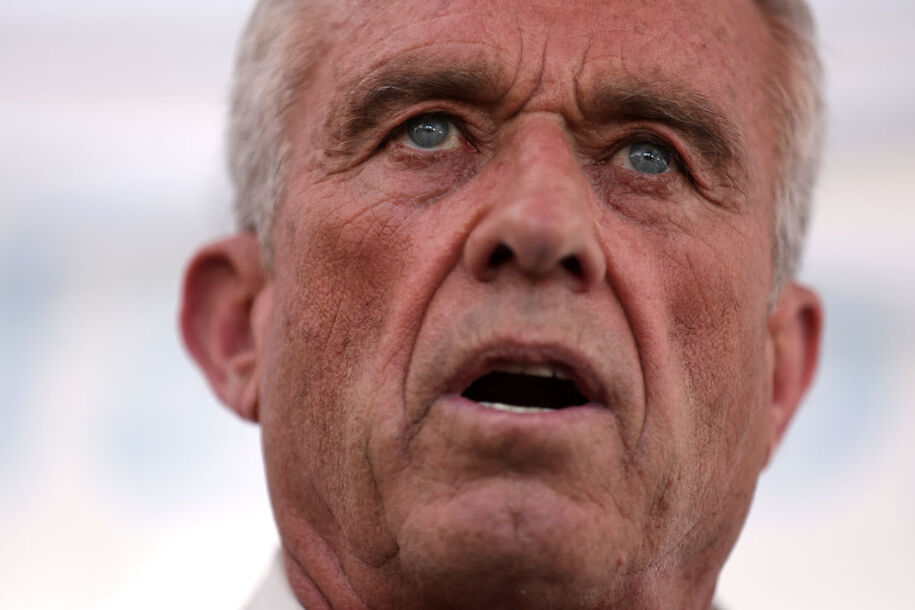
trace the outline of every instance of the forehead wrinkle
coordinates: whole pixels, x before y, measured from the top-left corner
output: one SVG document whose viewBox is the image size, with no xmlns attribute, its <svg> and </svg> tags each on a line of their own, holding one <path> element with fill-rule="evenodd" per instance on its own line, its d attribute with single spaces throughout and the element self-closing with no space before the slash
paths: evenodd
<svg viewBox="0 0 915 610">
<path fill-rule="evenodd" d="M 573 102 L 572 107 L 577 115 L 573 118 L 575 122 L 582 122 L 584 119 L 584 114 L 581 105 L 581 100 L 584 98 L 583 93 L 582 78 L 588 63 L 588 58 L 594 44 L 594 33 L 592 32 L 588 36 L 585 44 L 582 49 L 578 64 L 572 76 L 572 98 Z"/>
</svg>

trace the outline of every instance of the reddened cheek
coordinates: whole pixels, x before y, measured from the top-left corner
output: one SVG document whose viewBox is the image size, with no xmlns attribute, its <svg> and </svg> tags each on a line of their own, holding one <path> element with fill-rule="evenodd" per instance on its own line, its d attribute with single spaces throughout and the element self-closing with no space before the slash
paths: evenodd
<svg viewBox="0 0 915 610">
<path fill-rule="evenodd" d="M 406 263 L 413 239 L 410 232 L 412 213 L 411 207 L 393 204 L 375 192 L 371 200 L 355 186 L 339 190 L 334 183 L 311 190 L 313 209 L 291 210 L 282 220 L 283 230 L 277 232 L 277 272 L 283 275 L 276 283 L 284 287 L 277 295 L 280 312 L 292 327 L 290 340 L 308 341 L 306 359 L 322 351 L 341 362 L 341 368 L 355 364 L 379 337 L 397 288 L 412 268 Z"/>
<path fill-rule="evenodd" d="M 697 438 L 696 447 L 715 448 L 722 453 L 714 461 L 724 467 L 751 449 L 750 436 L 756 436 L 755 428 L 762 418 L 756 414 L 764 402 L 765 360 L 761 351 L 765 343 L 765 315 L 766 293 L 763 287 L 766 277 L 750 277 L 741 272 L 740 261 L 723 260 L 716 248 L 704 247 L 692 238 L 683 238 L 680 247 L 669 250 L 660 269 L 665 287 L 669 338 L 675 354 L 672 365 L 681 369 L 690 404 L 696 406 L 692 421 L 683 423 Z M 741 258 L 741 250 L 730 249 L 732 257 Z"/>
</svg>

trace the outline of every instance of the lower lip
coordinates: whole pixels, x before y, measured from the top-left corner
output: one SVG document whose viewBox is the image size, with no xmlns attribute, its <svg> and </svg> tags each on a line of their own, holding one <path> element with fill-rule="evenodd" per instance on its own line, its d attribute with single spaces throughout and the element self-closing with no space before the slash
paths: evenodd
<svg viewBox="0 0 915 610">
<path fill-rule="evenodd" d="M 455 468 L 466 468 L 480 476 L 502 476 L 507 472 L 532 474 L 550 472 L 568 473 L 570 467 L 577 472 L 588 466 L 580 461 L 600 463 L 621 451 L 621 444 L 615 441 L 620 436 L 619 424 L 612 410 L 598 404 L 590 404 L 547 412 L 519 413 L 497 410 L 457 395 L 447 395 L 439 398 L 431 405 L 423 420 L 422 428 L 426 433 L 416 433 L 413 448 L 417 455 L 429 450 Z M 419 438 L 432 440 L 429 444 Z"/>
</svg>

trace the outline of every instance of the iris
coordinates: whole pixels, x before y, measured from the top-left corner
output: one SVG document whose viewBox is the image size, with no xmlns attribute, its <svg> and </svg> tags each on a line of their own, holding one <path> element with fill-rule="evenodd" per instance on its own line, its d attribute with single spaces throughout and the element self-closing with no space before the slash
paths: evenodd
<svg viewBox="0 0 915 610">
<path fill-rule="evenodd" d="M 632 168 L 643 173 L 656 174 L 663 174 L 670 168 L 671 160 L 670 150 L 660 145 L 649 142 L 639 142 L 629 146 L 629 160 Z"/>
<path fill-rule="evenodd" d="M 444 116 L 436 114 L 422 114 L 408 121 L 406 128 L 407 135 L 411 142 L 420 148 L 427 149 L 435 148 L 446 142 L 450 131 L 450 122 Z"/>
</svg>

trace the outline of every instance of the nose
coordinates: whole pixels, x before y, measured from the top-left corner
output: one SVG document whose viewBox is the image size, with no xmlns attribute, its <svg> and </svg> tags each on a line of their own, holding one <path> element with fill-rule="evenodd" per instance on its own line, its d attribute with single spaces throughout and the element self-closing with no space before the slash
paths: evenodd
<svg viewBox="0 0 915 610">
<path fill-rule="evenodd" d="M 606 272 L 606 261 L 596 233 L 591 205 L 591 187 L 579 164 L 561 127 L 548 121 L 522 128 L 493 162 L 494 169 L 485 184 L 489 187 L 483 196 L 489 198 L 487 211 L 468 236 L 463 252 L 464 262 L 475 278 L 483 282 L 493 281 L 501 274 L 513 271 L 535 281 L 553 277 L 571 279 L 578 290 L 586 290 L 601 282 Z"/>
</svg>

